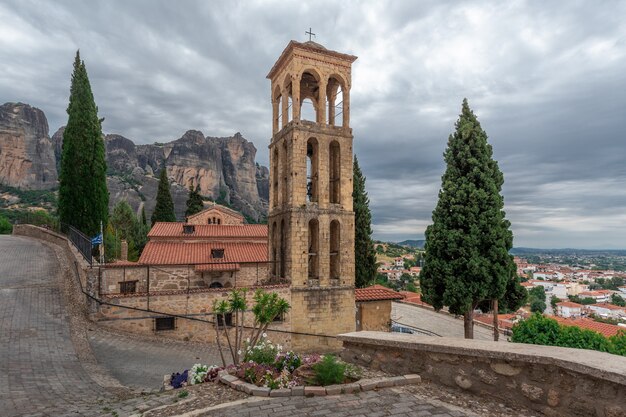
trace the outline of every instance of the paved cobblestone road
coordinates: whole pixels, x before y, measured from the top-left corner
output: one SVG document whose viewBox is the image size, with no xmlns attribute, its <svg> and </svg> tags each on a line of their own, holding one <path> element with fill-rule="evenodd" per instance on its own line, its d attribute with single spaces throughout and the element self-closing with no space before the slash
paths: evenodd
<svg viewBox="0 0 626 417">
<path fill-rule="evenodd" d="M 40 242 L 25 238 L 0 235 L 0 416 L 13 416 L 42 412 L 52 415 L 108 398 L 108 394 L 87 375 L 77 357 L 71 339 L 68 322 L 57 282 L 58 265 L 53 251 Z"/>
<path fill-rule="evenodd" d="M 342 395 L 322 397 L 303 397 L 277 398 L 206 411 L 206 413 L 194 414 L 200 416 L 249 417 L 258 417 L 269 416 L 273 417 L 290 416 L 320 416 L 343 417 L 351 416 L 372 417 L 392 416 L 405 417 L 468 417 L 476 415 L 452 406 L 443 404 L 416 396 L 402 388 L 363 392 L 353 395 Z"/>
<path fill-rule="evenodd" d="M 221 364 L 219 353 L 215 348 L 177 342 L 166 342 L 143 340 L 138 338 L 115 334 L 104 331 L 89 333 L 89 342 L 99 363 L 105 366 L 111 374 L 124 385 L 132 388 L 150 391 L 158 390 L 162 386 L 163 376 L 176 371 L 181 372 L 196 363 L 209 364 Z"/>
</svg>

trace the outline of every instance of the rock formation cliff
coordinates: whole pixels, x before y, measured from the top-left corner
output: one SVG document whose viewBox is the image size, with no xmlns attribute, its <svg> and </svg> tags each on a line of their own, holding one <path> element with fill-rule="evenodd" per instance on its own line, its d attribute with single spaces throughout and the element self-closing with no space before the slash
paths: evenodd
<svg viewBox="0 0 626 417">
<path fill-rule="evenodd" d="M 57 171 L 52 143 L 48 135 L 48 125 L 46 117 L 41 110 L 22 103 L 6 103 L 0 107 L 0 183 L 14 187 L 25 189 L 50 189 L 57 186 Z"/>
<path fill-rule="evenodd" d="M 231 137 L 205 137 L 202 132 L 191 130 L 178 139 L 164 144 L 136 145 L 131 140 L 116 134 L 105 135 L 105 142 L 108 172 L 107 184 L 110 194 L 110 206 L 125 198 L 138 213 L 144 207 L 149 218 L 154 207 L 158 180 L 158 173 L 165 168 L 172 183 L 172 192 L 177 218 L 183 220 L 189 186 L 200 186 L 200 194 L 222 203 L 226 203 L 258 222 L 266 217 L 269 197 L 269 170 L 255 163 L 256 148 L 239 133 Z M 50 140 L 46 118 L 42 111 L 23 104 L 8 103 L 0 107 L 0 183 L 24 189 L 33 188 L 44 189 L 57 187 L 57 174 L 61 153 L 64 127 L 60 128 Z"/>
</svg>

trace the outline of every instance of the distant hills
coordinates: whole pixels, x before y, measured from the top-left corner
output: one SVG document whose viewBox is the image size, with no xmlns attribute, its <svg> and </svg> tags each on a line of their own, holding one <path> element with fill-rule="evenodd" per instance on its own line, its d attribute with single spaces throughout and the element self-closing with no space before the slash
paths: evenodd
<svg viewBox="0 0 626 417">
<path fill-rule="evenodd" d="M 558 256 L 587 255 L 587 256 L 594 255 L 626 256 L 626 249 L 576 249 L 572 248 L 552 249 L 545 249 L 522 247 L 515 247 L 510 250 L 511 255 L 526 256 L 536 254 L 540 254 Z M 408 239 L 397 243 L 397 245 L 414 248 L 423 249 L 425 244 L 425 240 Z"/>
<path fill-rule="evenodd" d="M 425 240 L 405 240 L 401 242 L 396 243 L 401 246 L 408 246 L 413 248 L 417 248 L 421 249 L 424 248 Z"/>
</svg>

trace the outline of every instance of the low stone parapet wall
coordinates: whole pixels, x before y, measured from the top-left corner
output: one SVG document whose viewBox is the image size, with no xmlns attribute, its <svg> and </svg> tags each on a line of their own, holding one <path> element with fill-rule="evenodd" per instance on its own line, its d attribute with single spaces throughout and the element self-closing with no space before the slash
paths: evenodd
<svg viewBox="0 0 626 417">
<path fill-rule="evenodd" d="M 513 407 L 522 406 L 536 410 L 548 416 L 586 416 L 611 417 L 626 416 L 626 357 L 588 350 L 521 344 L 447 338 L 437 338 L 396 333 L 372 332 L 355 332 L 338 336 L 344 347 L 341 356 L 346 361 L 401 375 L 409 373 L 420 374 L 423 379 L 498 399 Z"/>
</svg>

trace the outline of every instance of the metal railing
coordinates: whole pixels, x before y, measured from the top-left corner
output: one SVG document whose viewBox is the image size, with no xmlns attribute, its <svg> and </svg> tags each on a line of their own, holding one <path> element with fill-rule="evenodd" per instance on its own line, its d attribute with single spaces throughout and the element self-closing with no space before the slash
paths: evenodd
<svg viewBox="0 0 626 417">
<path fill-rule="evenodd" d="M 74 245 L 91 267 L 93 261 L 92 256 L 92 243 L 90 239 L 77 229 L 72 226 L 68 226 L 67 231 L 67 237 Z"/>
</svg>

